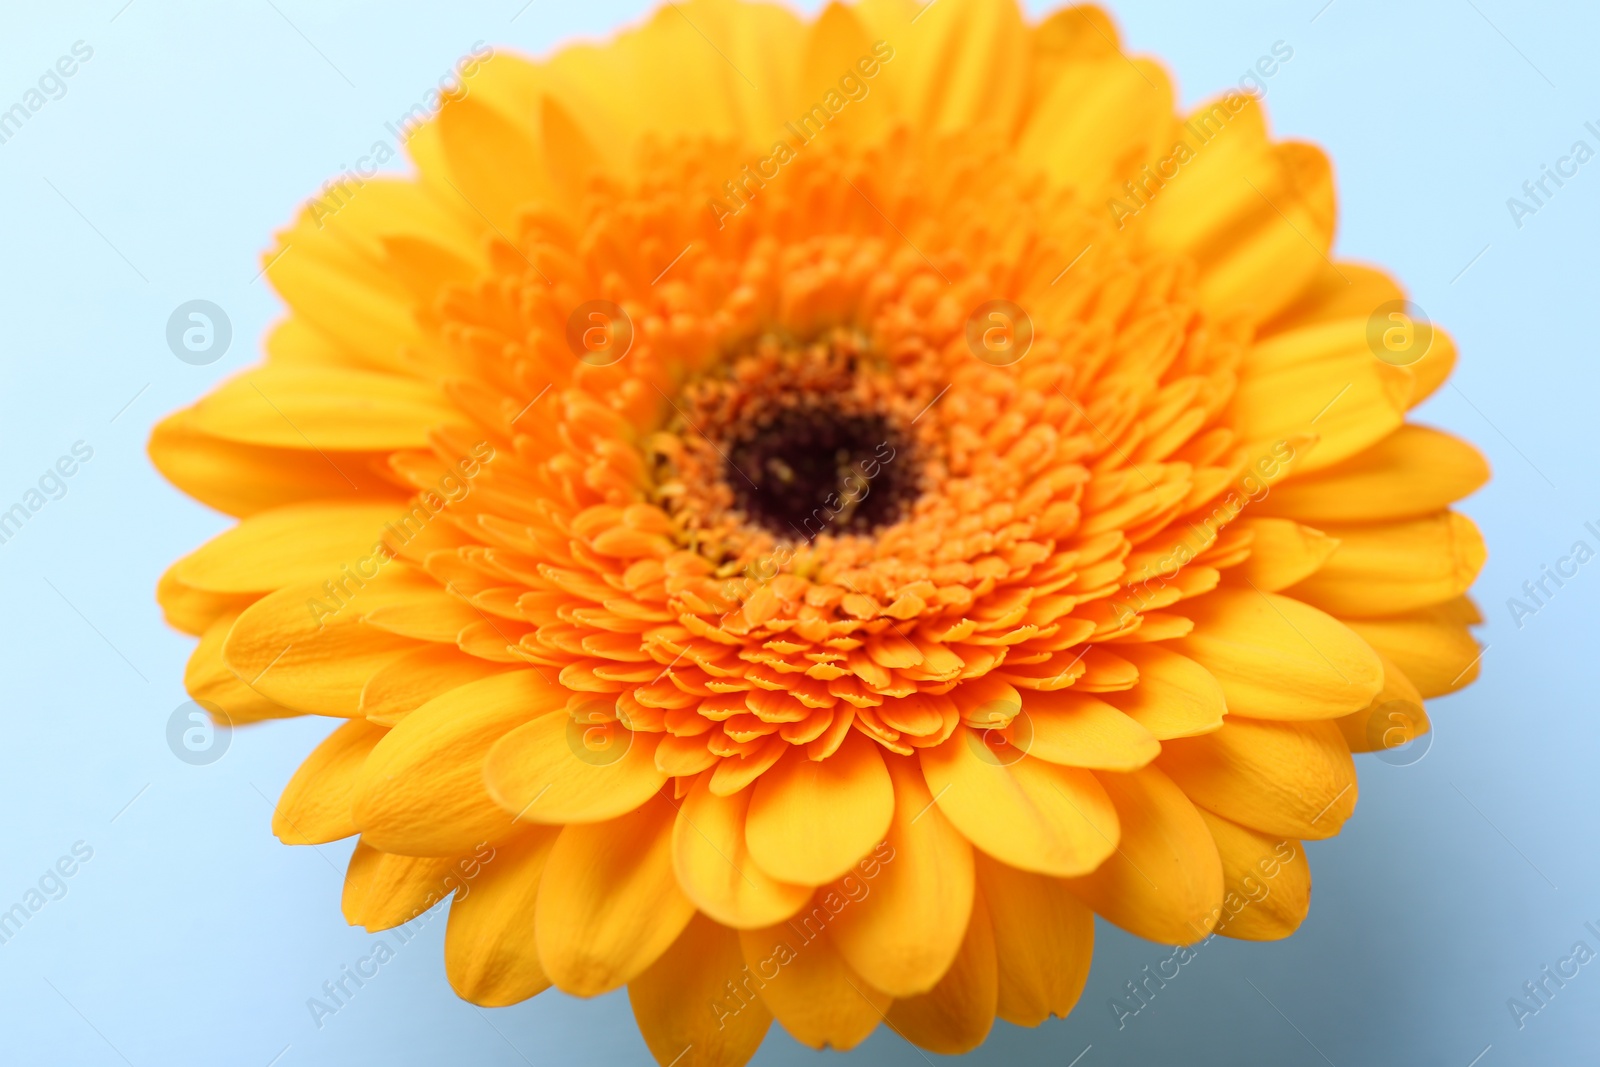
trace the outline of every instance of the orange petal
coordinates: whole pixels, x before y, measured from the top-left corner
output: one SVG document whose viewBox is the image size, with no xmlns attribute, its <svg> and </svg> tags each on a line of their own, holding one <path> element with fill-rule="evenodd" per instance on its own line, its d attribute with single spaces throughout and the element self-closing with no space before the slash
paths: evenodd
<svg viewBox="0 0 1600 1067">
<path fill-rule="evenodd" d="M 878 745 L 854 731 L 834 754 L 822 761 L 808 760 L 794 747 L 755 782 L 747 815 L 745 833 L 751 859 L 775 880 L 816 886 L 842 876 L 885 835 L 894 810 L 894 791 Z"/>
<path fill-rule="evenodd" d="M 547 861 L 538 901 L 535 925 L 539 956 L 545 972 L 562 991 L 590 997 L 620 987 L 644 971 L 676 940 L 695 911 L 693 905 L 678 888 L 672 870 L 671 830 L 677 811 L 659 794 L 634 811 L 607 822 L 570 825 L 562 830 Z"/>
<path fill-rule="evenodd" d="M 411 921 L 429 910 L 449 895 L 461 882 L 455 877 L 456 857 L 413 857 L 382 852 L 359 840 L 349 860 L 342 897 L 342 910 L 347 922 L 374 932 L 392 928 Z"/>
<path fill-rule="evenodd" d="M 1276 940 L 1288 937 L 1300 926 L 1310 906 L 1311 880 L 1308 861 L 1303 843 L 1292 838 L 1279 838 L 1252 830 L 1202 810 L 1202 815 L 1217 846 L 1221 858 L 1226 889 L 1221 920 L 1217 921 L 1216 932 L 1225 936 L 1247 940 Z"/>
<path fill-rule="evenodd" d="M 1129 691 L 1103 694 L 1102 698 L 1139 723 L 1158 740 L 1202 734 L 1217 729 L 1222 723 L 1227 707 L 1222 687 L 1215 677 L 1197 662 L 1172 650 L 1167 643 L 1119 646 L 1119 653 L 1136 665 L 1140 675 L 1139 684 Z"/>
<path fill-rule="evenodd" d="M 467 889 L 452 901 L 445 941 L 446 974 L 457 995 L 479 1006 L 496 1007 L 517 1003 L 543 991 L 551 984 L 540 963 L 534 933 L 535 904 L 545 864 L 558 832 L 553 828 L 533 827 L 513 839 L 492 847 L 482 860 L 479 873 L 467 879 Z"/>
<path fill-rule="evenodd" d="M 989 908 L 995 936 L 998 971 L 998 1017 L 1017 1025 L 1035 1027 L 1052 1015 L 1065 1018 L 1077 1002 L 1088 979 L 1094 941 L 1094 914 L 1060 880 L 1018 870 L 978 853 L 977 876 Z"/>
<path fill-rule="evenodd" d="M 1119 826 L 1115 809 L 1092 773 L 1078 768 L 1063 767 L 1025 756 L 1008 765 L 978 752 L 985 747 L 972 731 L 963 726 L 944 745 L 920 751 L 921 766 L 928 786 L 944 814 L 969 841 L 992 856 L 1017 868 L 1064 877 L 1089 873 L 1115 850 Z"/>
<path fill-rule="evenodd" d="M 1223 728 L 1208 736 L 1168 741 L 1157 764 L 1198 806 L 1265 833 L 1289 837 L 1319 839 L 1334 836 L 1353 810 L 1357 796 L 1357 780 L 1353 761 L 1337 725 L 1330 722 L 1292 723 L 1230 718 Z"/>
<path fill-rule="evenodd" d="M 813 1048 L 831 1047 L 841 1051 L 853 1048 L 871 1034 L 883 1018 L 893 998 L 873 988 L 849 967 L 826 933 L 808 936 L 797 931 L 792 924 L 782 924 L 757 930 L 739 932 L 748 977 L 735 985 L 753 986 L 775 1018 L 797 1040 Z"/>
<path fill-rule="evenodd" d="M 1130 771 L 1149 763 L 1160 751 L 1160 743 L 1144 726 L 1098 696 L 1059 690 L 1055 691 L 1031 691 L 1023 696 L 1022 704 L 1027 726 L 1015 721 L 1011 729 L 1017 746 L 1036 758 L 1060 765 L 1119 771 Z"/>
<path fill-rule="evenodd" d="M 362 720 L 351 720 L 332 732 L 301 764 L 285 788 L 275 809 L 272 825 L 273 833 L 286 844 L 319 844 L 350 836 L 358 832 L 352 813 L 352 804 L 360 770 L 370 752 L 387 731 Z"/>
<path fill-rule="evenodd" d="M 1254 590 L 1224 588 L 1184 604 L 1185 613 L 1195 620 L 1195 630 L 1189 636 L 1171 643 L 1173 650 L 1194 659 L 1221 682 L 1230 714 L 1272 719 L 1296 720 L 1332 718 L 1366 707 L 1382 686 L 1382 667 L 1372 648 L 1339 620 L 1289 597 Z"/>
<path fill-rule="evenodd" d="M 519 820 L 547 824 L 606 821 L 638 807 L 657 791 L 668 777 L 656 768 L 654 753 L 659 735 L 628 731 L 616 723 L 582 724 L 563 712 L 532 719 L 501 737 L 488 752 L 481 774 L 493 799 Z M 603 749 L 592 744 L 595 735 L 603 735 L 608 741 Z"/>
<path fill-rule="evenodd" d="M 387 733 L 368 757 L 358 779 L 353 809 L 355 822 L 373 845 L 404 854 L 444 856 L 470 850 L 477 842 L 500 839 L 513 830 L 514 815 L 496 803 L 485 786 L 485 761 L 495 744 L 533 716 L 565 704 L 567 693 L 546 684 L 537 672 L 529 670 L 499 675 L 460 687 L 420 707 Z"/>
<path fill-rule="evenodd" d="M 1141 937 L 1167 944 L 1191 944 L 1209 934 L 1223 898 L 1222 872 L 1217 852 L 1203 820 L 1186 795 L 1164 773 L 1152 767 L 1129 774 L 1101 773 L 1098 777 L 1117 808 L 1123 830 L 1117 852 L 1091 874 L 1066 881 L 1066 885 L 1105 918 Z"/>
<path fill-rule="evenodd" d="M 728 797 L 717 796 L 710 789 L 710 774 L 702 774 L 682 801 L 673 831 L 673 865 L 680 887 L 699 909 L 722 924 L 743 930 L 773 925 L 793 915 L 812 896 L 810 887 L 779 882 L 766 874 L 750 860 L 746 843 L 746 814 L 752 791 L 745 790 Z"/>
<path fill-rule="evenodd" d="M 896 1001 L 889 1010 L 888 1022 L 899 1034 L 922 1048 L 949 1056 L 966 1052 L 982 1043 L 992 1027 L 998 1003 L 998 969 L 994 931 L 981 893 L 974 897 L 972 912 L 961 948 L 949 970 L 929 992 Z"/>
<path fill-rule="evenodd" d="M 896 997 L 928 992 L 949 967 L 960 947 L 969 919 L 974 889 L 973 849 L 934 802 L 917 764 L 911 758 L 894 756 L 886 760 L 895 791 L 895 813 L 885 843 L 841 885 L 853 903 L 836 917 L 828 932 L 846 962 L 872 986 Z"/>
<path fill-rule="evenodd" d="M 648 1048 L 661 1067 L 741 1067 L 753 1056 L 769 1028 L 772 1016 L 760 997 L 752 993 L 742 997 L 729 993 L 729 987 L 742 980 L 745 966 L 737 933 L 701 915 L 695 915 L 678 939 L 653 965 L 628 985 L 629 998 L 637 1024 Z"/>
</svg>

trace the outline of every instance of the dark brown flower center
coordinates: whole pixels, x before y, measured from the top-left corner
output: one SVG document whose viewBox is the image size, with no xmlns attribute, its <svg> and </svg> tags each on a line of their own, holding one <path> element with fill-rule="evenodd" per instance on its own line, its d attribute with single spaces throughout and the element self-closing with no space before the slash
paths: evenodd
<svg viewBox="0 0 1600 1067">
<path fill-rule="evenodd" d="M 827 404 L 828 398 L 808 399 L 762 412 L 731 434 L 726 447 L 725 480 L 747 521 L 780 537 L 810 540 L 823 533 L 838 535 L 870 533 L 903 518 L 916 494 L 916 472 L 903 434 L 883 415 L 873 412 L 848 412 Z"/>
</svg>

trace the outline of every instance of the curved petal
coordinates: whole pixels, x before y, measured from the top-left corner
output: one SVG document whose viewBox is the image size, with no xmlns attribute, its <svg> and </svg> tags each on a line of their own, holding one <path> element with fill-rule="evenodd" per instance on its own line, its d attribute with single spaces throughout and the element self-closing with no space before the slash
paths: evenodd
<svg viewBox="0 0 1600 1067">
<path fill-rule="evenodd" d="M 352 813 L 352 805 L 361 768 L 374 747 L 388 731 L 363 720 L 353 720 L 338 727 L 305 759 L 287 784 L 276 806 L 272 823 L 273 833 L 286 844 L 319 844 L 350 836 L 358 832 Z"/>
<path fill-rule="evenodd" d="M 928 786 L 944 814 L 969 841 L 992 856 L 1018 868 L 1062 877 L 1089 873 L 1114 852 L 1120 829 L 1115 809 L 1090 771 L 1059 766 L 1026 756 L 1009 765 L 978 754 L 984 743 L 969 729 L 961 725 L 946 743 L 920 752 L 921 766 Z"/>
<path fill-rule="evenodd" d="M 870 984 L 895 997 L 927 993 L 950 966 L 959 950 L 969 920 L 974 890 L 973 849 L 934 802 L 917 764 L 911 758 L 894 756 L 887 760 L 895 791 L 895 810 L 884 848 L 861 864 L 858 884 L 864 887 L 858 901 L 848 884 L 842 887 L 855 902 L 836 917 L 829 932 L 843 959 Z"/>
<path fill-rule="evenodd" d="M 739 997 L 728 992 L 743 978 L 744 961 L 737 933 L 701 915 L 695 915 L 676 941 L 647 970 L 628 985 L 629 1000 L 644 1041 L 661 1067 L 741 1067 L 754 1055 L 769 1027 L 773 1017 L 758 996 Z"/>
<path fill-rule="evenodd" d="M 1065 1018 L 1080 998 L 1090 973 L 1094 936 L 1094 913 L 1068 889 L 1064 881 L 1015 869 L 978 853 L 977 874 L 993 925 L 998 969 L 997 1016 L 1019 1026 L 1037 1026 L 1050 1016 Z"/>
<path fill-rule="evenodd" d="M 1116 854 L 1087 876 L 1066 880 L 1065 884 L 1106 919 L 1139 936 L 1164 944 L 1192 944 L 1207 935 L 1216 921 L 1224 890 L 1220 861 L 1206 825 L 1187 796 L 1161 771 L 1153 767 L 1128 774 L 1099 774 L 1099 780 L 1116 805 L 1123 831 Z"/>
<path fill-rule="evenodd" d="M 1202 734 L 1215 730 L 1222 724 L 1227 707 L 1223 689 L 1216 677 L 1195 661 L 1174 651 L 1165 643 L 1118 645 L 1118 654 L 1130 661 L 1139 670 L 1139 683 L 1130 690 L 1101 694 L 1102 698 L 1136 721 L 1158 740 Z"/>
<path fill-rule="evenodd" d="M 592 997 L 624 985 L 646 969 L 675 941 L 694 913 L 694 905 L 680 891 L 673 875 L 671 831 L 677 813 L 664 796 L 656 795 L 634 812 L 606 822 L 570 825 L 562 830 L 547 861 L 539 894 L 535 925 L 540 962 L 552 981 L 565 992 Z"/>
<path fill-rule="evenodd" d="M 1128 772 L 1148 764 L 1160 751 L 1160 743 L 1144 726 L 1098 696 L 1059 690 L 1027 692 L 1021 699 L 1029 736 L 1018 735 L 1013 743 L 1031 756 L 1059 765 Z M 1021 725 L 1013 722 L 1013 733 Z"/>
<path fill-rule="evenodd" d="M 1448 603 L 1385 618 L 1350 620 L 1347 625 L 1372 647 L 1395 664 L 1426 698 L 1431 698 L 1457 691 L 1475 680 L 1481 668 L 1482 651 L 1468 628 L 1470 622 L 1462 618 L 1461 605 L 1471 606 L 1469 600 L 1462 598 Z"/>
<path fill-rule="evenodd" d="M 463 686 L 425 704 L 388 732 L 368 756 L 356 783 L 353 818 L 367 840 L 387 850 L 415 855 L 445 856 L 469 850 L 480 841 L 501 839 L 513 830 L 514 816 L 494 801 L 484 783 L 484 761 L 496 743 L 528 719 L 565 704 L 567 693 L 545 683 L 536 670 L 503 674 Z"/>
<path fill-rule="evenodd" d="M 227 667 L 256 692 L 274 702 L 303 711 L 345 717 L 358 716 L 361 691 L 371 674 L 400 655 L 420 646 L 415 642 L 362 625 L 356 604 L 369 609 L 405 597 L 410 590 L 432 582 L 396 561 L 380 572 L 377 579 L 346 591 L 345 598 L 331 597 L 320 584 L 304 583 L 284 587 L 258 600 L 240 614 L 224 640 L 222 658 Z"/>
<path fill-rule="evenodd" d="M 1278 592 L 1316 573 L 1338 547 L 1338 540 L 1315 528 L 1285 518 L 1253 517 L 1239 519 L 1229 529 L 1250 535 L 1250 556 L 1242 563 L 1228 572 L 1227 578 L 1245 582 L 1263 592 Z M 1275 499 L 1270 493 L 1263 501 Z"/>
<path fill-rule="evenodd" d="M 995 936 L 983 895 L 977 893 L 961 948 L 948 971 L 929 992 L 894 1001 L 886 1020 L 901 1035 L 920 1047 L 951 1056 L 968 1051 L 980 1045 L 991 1030 L 998 1003 L 998 970 Z"/>
<path fill-rule="evenodd" d="M 884 836 L 893 814 L 895 795 L 877 744 L 854 731 L 833 755 L 819 762 L 808 759 L 795 747 L 755 781 L 744 830 L 750 858 L 775 880 L 818 886 L 843 875 Z"/>
<path fill-rule="evenodd" d="M 893 998 L 877 990 L 849 967 L 826 932 L 806 937 L 787 923 L 757 930 L 741 931 L 739 936 L 747 971 L 761 999 L 777 1020 L 796 1040 L 813 1048 L 831 1047 L 844 1052 L 867 1038 L 882 1020 Z"/>
<path fill-rule="evenodd" d="M 270 700 L 252 688 L 225 664 L 222 653 L 227 636 L 238 616 L 229 612 L 216 617 L 204 630 L 186 666 L 184 678 L 184 687 L 194 699 L 220 708 L 235 725 L 267 719 L 298 716 L 305 713 Z"/>
<path fill-rule="evenodd" d="M 547 824 L 597 822 L 612 819 L 645 803 L 668 778 L 656 767 L 654 752 L 660 735 L 628 731 L 615 722 L 582 727 L 568 713 L 542 715 L 503 735 L 489 750 L 481 772 L 493 800 L 519 820 Z M 583 734 L 586 729 L 604 729 L 615 744 L 599 754 L 587 745 Z M 567 694 L 562 690 L 563 708 Z"/>
<path fill-rule="evenodd" d="M 1218 934 L 1243 940 L 1277 940 L 1290 936 L 1304 919 L 1310 906 L 1311 880 L 1308 861 L 1302 841 L 1263 834 L 1203 810 L 1201 814 L 1215 842 L 1221 859 L 1226 892 L 1223 904 L 1224 914 L 1215 927 Z"/>
<path fill-rule="evenodd" d="M 417 918 L 446 898 L 460 884 L 454 873 L 458 860 L 454 857 L 416 857 L 383 852 L 359 840 L 349 860 L 342 895 L 342 910 L 347 922 L 375 932 L 396 927 Z"/>
<path fill-rule="evenodd" d="M 1230 714 L 1270 719 L 1300 720 L 1333 718 L 1365 707 L 1382 687 L 1382 666 L 1371 647 L 1337 619 L 1289 597 L 1247 589 L 1220 589 L 1184 605 L 1184 612 L 1195 620 L 1195 631 L 1171 644 L 1174 650 L 1197 661 L 1220 681 Z"/>
<path fill-rule="evenodd" d="M 386 525 L 404 513 L 394 504 L 318 502 L 282 506 L 248 517 L 175 564 L 171 574 L 188 587 L 222 594 L 267 593 L 291 584 L 347 581 L 349 570 L 370 567 L 373 573 L 394 554 L 381 544 Z"/>
<path fill-rule="evenodd" d="M 1426 607 L 1461 596 L 1473 583 L 1487 558 L 1487 548 L 1474 522 L 1456 512 L 1443 512 L 1424 518 L 1362 525 L 1326 524 L 1325 531 L 1339 540 L 1339 546 L 1317 572 L 1287 590 L 1285 594 L 1342 618 L 1387 616 Z"/>
<path fill-rule="evenodd" d="M 746 814 L 751 795 L 749 789 L 724 798 L 710 791 L 710 773 L 702 774 L 681 802 L 673 833 L 673 866 L 680 887 L 699 909 L 718 922 L 737 929 L 754 929 L 780 922 L 794 914 L 811 898 L 811 887 L 778 882 L 750 861 L 746 844 Z"/>
<path fill-rule="evenodd" d="M 463 418 L 437 388 L 408 378 L 346 368 L 268 366 L 233 379 L 202 399 L 190 412 L 186 424 L 195 431 L 240 444 L 312 451 L 360 451 L 428 447 L 428 431 L 434 427 L 462 425 Z"/>
<path fill-rule="evenodd" d="M 1406 424 L 1365 450 L 1332 467 L 1308 475 L 1291 477 L 1276 487 L 1253 507 L 1257 515 L 1287 517 L 1306 523 L 1391 521 L 1423 516 L 1443 509 L 1477 490 L 1488 480 L 1490 471 L 1486 460 L 1474 446 L 1449 434 L 1420 425 Z"/>
<path fill-rule="evenodd" d="M 1158 766 L 1199 806 L 1264 833 L 1316 840 L 1334 836 L 1353 811 L 1357 796 L 1357 780 L 1353 761 L 1337 724 L 1325 721 L 1296 723 L 1231 718 L 1218 732 L 1201 737 L 1166 742 Z"/>
<path fill-rule="evenodd" d="M 470 888 L 452 901 L 444 945 L 447 978 L 458 996 L 483 1007 L 507 1006 L 535 996 L 551 985 L 540 963 L 535 935 L 535 906 L 543 872 L 558 833 L 554 828 L 534 827 L 513 839 L 497 845 L 482 862 L 480 873 L 468 883 Z"/>
</svg>

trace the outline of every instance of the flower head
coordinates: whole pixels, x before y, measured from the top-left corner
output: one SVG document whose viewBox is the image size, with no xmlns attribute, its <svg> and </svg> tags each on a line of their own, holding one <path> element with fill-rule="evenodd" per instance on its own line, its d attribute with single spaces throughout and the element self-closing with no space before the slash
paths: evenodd
<svg viewBox="0 0 1600 1067">
<path fill-rule="evenodd" d="M 806 1044 L 851 1048 L 881 1023 L 940 1053 L 977 1046 L 996 1017 L 1030 1025 L 1071 1010 L 1088 973 L 1094 914 L 1159 942 L 1287 937 L 1310 903 L 1304 840 L 1335 835 L 1357 800 L 1352 750 L 1393 747 L 1427 729 L 1421 701 L 1464 685 L 1476 671 L 1466 590 L 1484 559 L 1476 529 L 1448 507 L 1488 477 L 1472 447 L 1406 418 L 1452 369 L 1451 340 L 1415 318 L 1386 274 L 1329 258 L 1336 210 L 1330 164 L 1313 145 L 1270 140 L 1258 100 L 1235 92 L 1182 118 L 1161 67 L 1123 56 L 1101 11 L 1070 7 L 1028 26 L 1009 1 L 832 5 L 809 24 L 780 8 L 707 1 L 668 6 L 642 28 L 535 63 L 502 55 L 480 62 L 408 144 L 417 177 L 341 182 L 307 205 L 265 262 L 290 312 L 266 340 L 267 360 L 156 427 L 150 453 L 174 484 L 241 521 L 168 571 L 159 593 L 170 622 L 201 637 L 186 678 L 192 694 L 239 722 L 304 713 L 345 718 L 285 789 L 273 829 L 292 844 L 360 836 L 346 881 L 345 915 L 372 930 L 403 923 L 452 893 L 445 968 L 463 998 L 501 1006 L 555 987 L 588 996 L 627 985 L 644 1038 L 661 1063 L 743 1064 L 774 1019 Z"/>
</svg>

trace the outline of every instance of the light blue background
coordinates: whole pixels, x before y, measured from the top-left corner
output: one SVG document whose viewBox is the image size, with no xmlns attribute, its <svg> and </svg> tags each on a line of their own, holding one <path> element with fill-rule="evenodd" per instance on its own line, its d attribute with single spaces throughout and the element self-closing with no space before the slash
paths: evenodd
<svg viewBox="0 0 1600 1067">
<path fill-rule="evenodd" d="M 319 1031 L 305 1006 L 323 982 L 371 950 L 372 937 L 343 925 L 337 902 L 348 845 L 286 849 L 269 834 L 270 802 L 327 724 L 305 719 L 241 731 L 220 763 L 193 768 L 172 757 L 163 738 L 192 641 L 163 626 L 152 593 L 163 567 L 229 524 L 159 480 L 143 452 L 149 425 L 255 359 L 258 339 L 280 306 L 256 276 L 259 252 L 300 201 L 368 148 L 477 39 L 535 53 L 636 20 L 646 4 L 532 2 L 419 4 L 243 0 L 10 5 L 0 22 L 0 107 L 8 106 L 79 39 L 95 56 L 0 152 L 0 426 L 0 507 L 8 506 L 80 438 L 95 455 L 0 553 L 2 732 L 0 736 L 0 908 L 11 904 L 80 839 L 95 855 L 0 953 L 0 1060 L 94 1065 L 415 1063 L 645 1064 L 624 993 L 584 1002 L 551 992 L 519 1007 L 483 1013 L 455 999 L 444 980 L 437 918 Z M 1435 744 L 1420 764 L 1396 768 L 1362 757 L 1361 804 L 1340 839 L 1312 846 L 1316 900 L 1303 930 L 1283 944 L 1213 943 L 1119 1033 L 1106 1006 L 1110 992 L 1168 951 L 1102 925 L 1092 979 L 1075 1015 L 1031 1031 L 1000 1024 L 974 1063 L 1112 1064 L 1469 1065 L 1593 1063 L 1600 1030 L 1600 963 L 1585 968 L 1519 1033 L 1505 1001 L 1570 949 L 1600 915 L 1600 857 L 1595 846 L 1597 562 L 1519 630 L 1504 602 L 1598 520 L 1594 344 L 1600 161 L 1592 162 L 1518 231 L 1504 201 L 1570 147 L 1600 110 L 1593 53 L 1600 17 L 1579 5 L 1475 0 L 1187 4 L 1127 0 L 1116 9 L 1130 51 L 1164 58 L 1188 104 L 1227 87 L 1281 39 L 1295 54 L 1267 84 L 1274 130 L 1322 143 L 1336 162 L 1341 198 L 1340 255 L 1388 264 L 1461 343 L 1461 370 L 1422 417 L 1473 439 L 1492 457 L 1495 481 L 1468 503 L 1492 550 L 1477 592 L 1489 619 L 1482 681 L 1434 707 Z M 162 340 L 170 310 L 195 296 L 222 304 L 235 325 L 232 351 L 208 368 L 180 364 Z M 881 1029 L 850 1062 L 917 1065 L 922 1054 Z M 822 1062 L 774 1028 L 757 1064 Z"/>
</svg>

